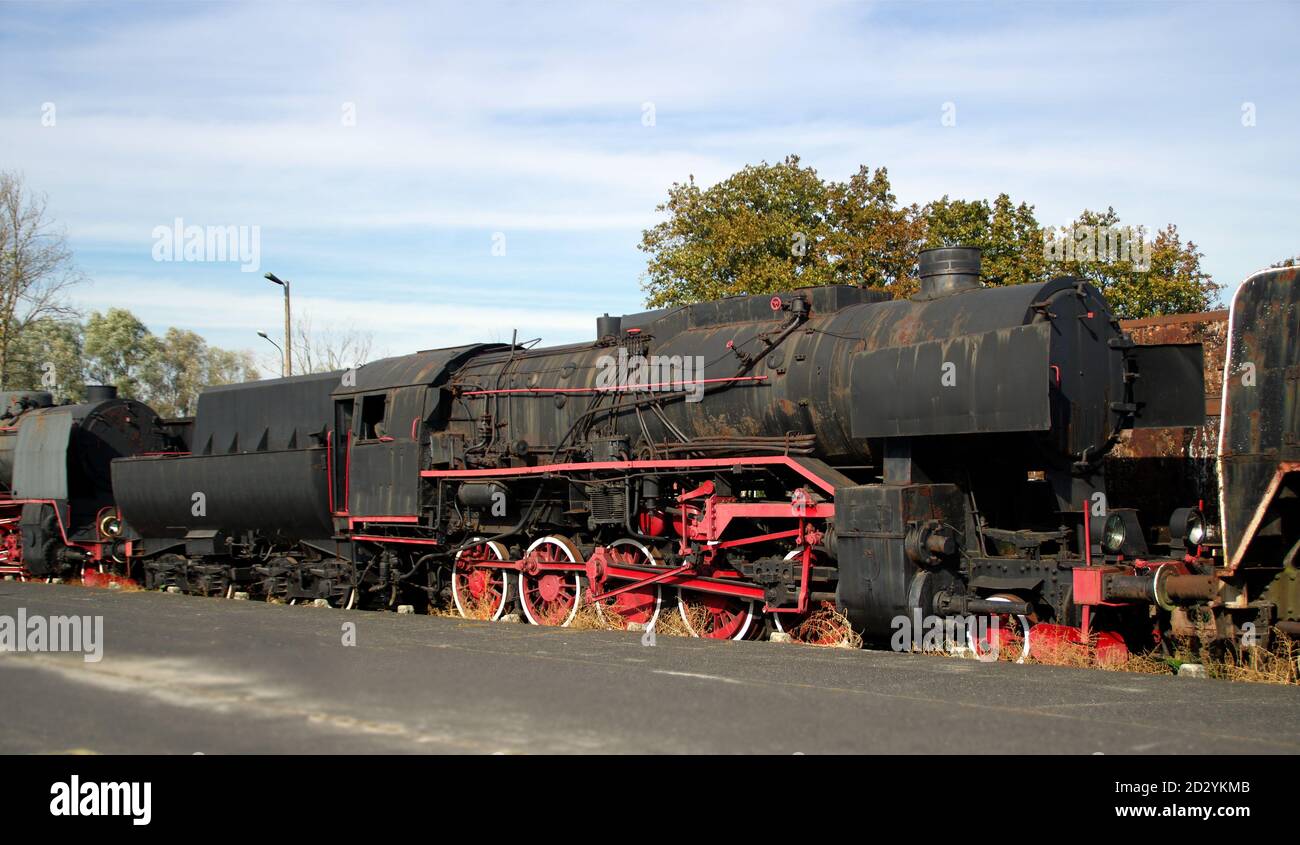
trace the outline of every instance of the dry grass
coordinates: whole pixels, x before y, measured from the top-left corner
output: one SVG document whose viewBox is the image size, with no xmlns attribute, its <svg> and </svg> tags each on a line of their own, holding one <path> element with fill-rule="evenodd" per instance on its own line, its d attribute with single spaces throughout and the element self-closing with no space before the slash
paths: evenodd
<svg viewBox="0 0 1300 845">
<path fill-rule="evenodd" d="M 427 615 L 439 617 L 457 618 L 458 619 L 463 618 L 457 610 L 453 601 L 449 598 L 446 602 L 430 602 Z"/>
<path fill-rule="evenodd" d="M 690 638 L 697 635 L 692 631 L 692 626 L 696 631 L 704 629 L 707 625 L 709 616 L 707 609 L 698 604 L 686 604 L 687 617 L 691 620 L 691 626 L 687 625 L 680 612 L 676 596 L 665 597 L 663 608 L 655 624 L 655 633 L 666 636 L 674 636 Z"/>
<path fill-rule="evenodd" d="M 700 631 L 706 629 L 710 621 L 710 614 L 702 604 L 686 603 L 686 611 L 690 626 L 683 618 L 675 596 L 666 595 L 662 601 L 661 608 L 653 627 L 656 635 L 690 638 L 696 636 L 691 630 Z M 588 601 L 580 607 L 569 627 L 578 630 L 627 630 L 627 621 L 620 614 L 606 606 L 597 611 L 595 603 Z M 750 627 L 751 633 L 761 629 L 761 619 L 756 616 Z M 821 624 L 834 628 L 834 623 L 827 620 Z M 862 641 L 858 636 L 855 647 L 860 647 Z M 847 619 L 842 620 L 847 627 Z"/>
<path fill-rule="evenodd" d="M 482 595 L 475 597 L 466 589 L 460 593 L 461 605 L 465 611 L 464 616 L 458 611 L 454 597 L 449 596 L 446 603 L 430 606 L 429 615 L 459 618 L 466 618 L 479 621 L 490 621 L 495 614 L 496 608 L 493 594 L 485 591 Z M 511 584 L 511 592 L 517 592 L 517 584 Z"/>
<path fill-rule="evenodd" d="M 824 602 L 820 608 L 810 613 L 804 621 L 788 631 L 794 642 L 822 647 L 859 648 L 863 647 L 863 638 L 854 630 L 850 621 L 829 602 Z"/>
<path fill-rule="evenodd" d="M 1031 637 L 1030 655 L 1022 661 L 1031 664 L 1097 669 L 1103 671 L 1126 672 L 1145 674 L 1169 674 L 1172 670 L 1168 663 L 1154 655 L 1106 650 L 1098 651 L 1098 637 L 1094 634 L 1086 645 L 1081 643 L 1035 640 Z M 1017 662 L 1023 653 L 1018 640 L 1015 648 L 1004 648 L 999 654 L 999 660 Z"/>
<path fill-rule="evenodd" d="M 680 606 L 675 597 L 656 624 L 657 633 L 673 636 L 694 637 L 700 636 L 697 632 L 708 630 L 711 622 L 711 615 L 706 606 L 701 603 L 686 601 Z M 685 608 L 686 617 L 683 619 L 681 607 Z"/>
<path fill-rule="evenodd" d="M 1185 637 L 1175 639 L 1172 658 L 1156 653 L 1128 653 L 1121 655 L 1098 653 L 1098 638 L 1094 635 L 1087 644 L 1051 642 L 1043 640 L 1031 641 L 1031 654 L 1024 663 L 1154 675 L 1173 675 L 1183 663 L 1202 664 L 1208 678 L 1231 681 L 1288 685 L 1300 685 L 1300 646 L 1279 632 L 1275 632 L 1271 649 L 1249 648 L 1238 654 L 1229 649 L 1213 649 Z M 1002 648 L 998 660 L 1016 662 L 1020 656 L 1020 648 Z"/>
<path fill-rule="evenodd" d="M 584 600 L 578 608 L 568 627 L 575 630 L 620 630 L 626 627 L 622 617 L 607 607 L 598 610 L 595 602 Z"/>
<path fill-rule="evenodd" d="M 1224 660 L 1207 665 L 1208 675 L 1231 681 L 1288 685 L 1300 685 L 1300 651 L 1292 640 L 1284 639 L 1273 650 L 1249 649 L 1239 658 L 1229 653 Z"/>
<path fill-rule="evenodd" d="M 1166 662 L 1172 667 L 1187 663 L 1198 663 L 1205 667 L 1206 675 L 1210 678 L 1231 681 L 1288 685 L 1300 685 L 1300 648 L 1295 641 L 1275 629 L 1272 633 L 1270 648 L 1249 648 L 1237 653 L 1230 649 L 1213 649 L 1203 644 L 1196 644 L 1189 636 L 1175 640 L 1174 656 Z"/>
<path fill-rule="evenodd" d="M 95 573 L 89 580 L 85 575 L 74 581 L 62 581 L 57 583 L 66 583 L 93 589 L 107 589 L 124 592 L 135 592 L 144 591 L 144 587 L 135 581 L 131 579 L 116 575 Z"/>
</svg>

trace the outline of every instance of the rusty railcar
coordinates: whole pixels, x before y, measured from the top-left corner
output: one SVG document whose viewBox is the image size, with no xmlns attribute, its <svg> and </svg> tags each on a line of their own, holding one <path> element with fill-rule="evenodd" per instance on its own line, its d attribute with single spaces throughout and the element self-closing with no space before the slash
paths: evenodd
<svg viewBox="0 0 1300 845">
<path fill-rule="evenodd" d="M 1106 458 L 1107 486 L 1113 498 L 1118 496 L 1137 509 L 1146 524 L 1159 531 L 1161 517 L 1187 502 L 1200 502 L 1210 523 L 1218 522 L 1218 478 L 1216 464 L 1222 405 L 1222 384 L 1227 345 L 1228 310 L 1223 310 L 1122 321 L 1121 326 L 1137 344 L 1193 343 L 1202 346 L 1205 411 L 1204 422 L 1198 426 L 1169 427 L 1132 430 L 1124 433 Z"/>
</svg>

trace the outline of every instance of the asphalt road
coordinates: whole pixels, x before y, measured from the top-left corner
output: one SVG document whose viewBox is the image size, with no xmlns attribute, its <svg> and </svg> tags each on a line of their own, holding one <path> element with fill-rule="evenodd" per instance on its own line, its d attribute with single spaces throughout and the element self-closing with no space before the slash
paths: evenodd
<svg viewBox="0 0 1300 845">
<path fill-rule="evenodd" d="M 0 654 L 0 753 L 329 753 L 370 752 L 532 753 L 778 753 L 1040 752 L 1073 753 L 1300 753 L 1300 691 L 1292 688 L 864 651 L 825 649 L 761 642 L 715 642 L 659 636 L 655 647 L 642 646 L 640 634 L 563 630 L 515 624 L 285 606 L 160 594 L 0 581 L 0 614 L 103 615 L 104 655 L 97 664 L 70 654 Z M 355 646 L 343 645 L 344 623 L 355 623 Z"/>
</svg>

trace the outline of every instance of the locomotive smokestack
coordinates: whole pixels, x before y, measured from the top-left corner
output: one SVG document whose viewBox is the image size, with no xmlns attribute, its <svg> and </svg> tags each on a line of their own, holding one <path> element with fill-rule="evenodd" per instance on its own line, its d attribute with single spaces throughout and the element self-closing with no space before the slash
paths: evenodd
<svg viewBox="0 0 1300 845">
<path fill-rule="evenodd" d="M 102 402 L 117 398 L 118 393 L 116 385 L 88 385 L 86 388 L 86 402 L 89 404 Z"/>
<path fill-rule="evenodd" d="M 611 337 L 615 338 L 619 336 L 621 329 L 621 317 L 617 316 L 612 316 L 607 313 L 602 316 L 597 318 L 597 339 L 600 340 Z"/>
<path fill-rule="evenodd" d="M 980 287 L 981 249 L 972 247 L 951 247 L 924 250 L 920 254 L 919 264 L 920 288 L 914 299 L 921 300 L 931 300 Z"/>
</svg>

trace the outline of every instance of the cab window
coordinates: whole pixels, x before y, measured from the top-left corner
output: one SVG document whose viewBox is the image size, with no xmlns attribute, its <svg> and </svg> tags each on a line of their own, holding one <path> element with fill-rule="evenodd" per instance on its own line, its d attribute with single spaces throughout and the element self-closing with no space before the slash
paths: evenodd
<svg viewBox="0 0 1300 845">
<path fill-rule="evenodd" d="M 360 439 L 365 440 L 376 440 L 388 435 L 384 424 L 386 413 L 387 398 L 386 394 L 363 396 L 361 411 L 361 426 Z"/>
</svg>

